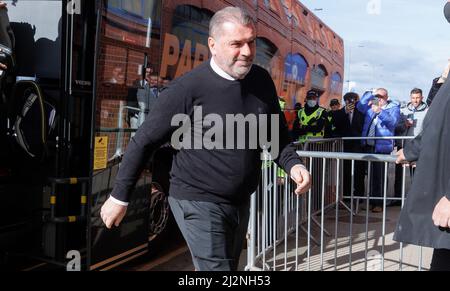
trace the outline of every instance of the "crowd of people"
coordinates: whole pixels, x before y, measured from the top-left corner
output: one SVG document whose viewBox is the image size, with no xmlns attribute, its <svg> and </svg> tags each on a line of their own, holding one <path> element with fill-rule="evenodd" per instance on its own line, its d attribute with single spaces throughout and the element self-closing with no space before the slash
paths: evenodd
<svg viewBox="0 0 450 291">
<path fill-rule="evenodd" d="M 307 92 L 303 108 L 297 105 L 297 117 L 292 128 L 292 136 L 296 141 L 304 142 L 312 138 L 321 138 L 356 137 L 362 139 L 344 140 L 344 151 L 354 153 L 390 154 L 396 150 L 402 149 L 403 140 L 383 139 L 389 137 L 417 136 L 421 132 L 424 119 L 428 110 L 429 106 L 424 100 L 423 91 L 418 88 L 411 89 L 410 101 L 402 106 L 399 102 L 390 99 L 387 88 L 379 88 L 365 92 L 361 97 L 357 93 L 349 92 L 343 96 L 343 108 L 339 99 L 331 99 L 328 110 L 318 104 L 319 93 L 313 89 Z M 371 178 L 370 193 L 373 198 L 370 203 L 371 211 L 377 213 L 383 210 L 382 205 L 384 168 L 383 163 L 371 163 Z M 363 196 L 365 187 L 364 183 L 367 170 L 367 165 L 363 162 L 355 162 L 354 169 L 354 196 Z M 344 195 L 351 196 L 351 161 L 344 161 Z M 401 165 L 398 164 L 395 197 L 401 197 Z M 401 201 L 393 201 L 391 205 L 397 205 Z"/>
</svg>

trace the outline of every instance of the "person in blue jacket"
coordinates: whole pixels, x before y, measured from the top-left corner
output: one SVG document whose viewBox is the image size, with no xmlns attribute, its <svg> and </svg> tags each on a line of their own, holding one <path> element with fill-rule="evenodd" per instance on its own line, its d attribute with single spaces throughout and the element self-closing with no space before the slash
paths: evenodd
<svg viewBox="0 0 450 291">
<path fill-rule="evenodd" d="M 365 119 L 363 129 L 362 136 L 369 138 L 362 141 L 363 148 L 365 153 L 390 154 L 394 148 L 394 140 L 376 140 L 370 138 L 377 137 L 387 137 L 395 135 L 395 129 L 400 118 L 400 104 L 389 99 L 388 91 L 382 87 L 373 91 L 369 91 L 364 94 L 357 106 L 358 111 L 365 115 Z M 383 163 L 372 163 L 371 192 L 371 197 L 382 197 L 384 170 Z M 382 208 L 383 200 L 379 199 L 371 201 L 372 212 L 382 212 Z"/>
</svg>

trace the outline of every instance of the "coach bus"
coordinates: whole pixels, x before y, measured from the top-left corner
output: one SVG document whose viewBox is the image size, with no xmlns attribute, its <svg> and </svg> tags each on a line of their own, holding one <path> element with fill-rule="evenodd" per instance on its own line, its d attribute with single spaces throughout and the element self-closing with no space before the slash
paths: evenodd
<svg viewBox="0 0 450 291">
<path fill-rule="evenodd" d="M 248 10 L 257 22 L 257 50 L 256 63 L 267 69 L 273 77 L 279 96 L 285 98 L 287 119 L 292 122 L 295 114 L 291 113 L 296 102 L 303 103 L 306 92 L 311 88 L 320 92 L 320 104 L 326 107 L 330 98 L 341 98 L 344 55 L 343 40 L 299 1 L 285 0 L 16 0 L 6 1 L 10 23 L 15 36 L 15 65 L 9 72 L 17 83 L 36 84 L 39 90 L 39 108 L 29 113 L 24 111 L 19 99 L 12 95 L 1 103 L 6 113 L 1 116 L 1 144 L 5 145 L 0 154 L 0 268 L 10 268 L 26 258 L 40 261 L 39 266 L 56 266 L 60 268 L 88 270 L 107 270 L 150 252 L 157 253 L 160 246 L 166 244 L 176 232 L 167 202 L 172 149 L 165 145 L 150 159 L 138 183 L 126 217 L 120 227 L 108 230 L 103 226 L 98 211 L 111 191 L 126 146 L 147 114 L 151 114 L 151 103 L 156 99 L 160 89 L 174 79 L 188 72 L 210 57 L 207 42 L 209 21 L 215 11 L 229 5 L 239 6 Z M 17 125 L 18 120 L 22 120 L 22 128 L 11 127 L 11 122 Z M 10 94 L 26 94 L 26 90 L 16 90 Z"/>
</svg>

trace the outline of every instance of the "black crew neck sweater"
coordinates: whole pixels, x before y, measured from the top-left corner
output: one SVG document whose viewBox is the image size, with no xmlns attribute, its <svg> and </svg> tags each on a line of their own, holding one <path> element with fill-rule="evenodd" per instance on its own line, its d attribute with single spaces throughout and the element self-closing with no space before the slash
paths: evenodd
<svg viewBox="0 0 450 291">
<path fill-rule="evenodd" d="M 302 162 L 295 152 L 295 147 L 290 143 L 286 121 L 278 103 L 278 98 L 274 84 L 268 72 L 255 64 L 243 80 L 231 81 L 223 78 L 212 70 L 209 60 L 183 76 L 175 80 L 163 90 L 149 115 L 130 142 L 123 158 L 111 196 L 122 201 L 128 201 L 146 162 L 154 151 L 166 142 L 170 142 L 172 134 L 179 128 L 171 125 L 172 117 L 178 114 L 189 116 L 192 122 L 191 133 L 195 134 L 195 127 L 204 135 L 212 126 L 194 121 L 194 107 L 201 106 L 203 118 L 212 113 L 222 117 L 226 132 L 232 128 L 226 126 L 225 116 L 239 114 L 260 116 L 260 114 L 276 114 L 279 118 L 279 155 L 274 161 L 289 173 L 293 166 Z M 214 135 L 214 141 L 224 145 L 225 149 L 180 149 L 175 155 L 172 166 L 170 185 L 170 194 L 177 199 L 221 203 L 238 204 L 256 190 L 260 178 L 261 166 L 261 148 L 249 148 L 249 137 L 256 128 L 239 128 L 245 132 L 245 149 L 228 149 L 226 136 Z M 241 134 L 234 124 L 234 145 Z M 270 138 L 270 122 L 267 130 Z"/>
</svg>

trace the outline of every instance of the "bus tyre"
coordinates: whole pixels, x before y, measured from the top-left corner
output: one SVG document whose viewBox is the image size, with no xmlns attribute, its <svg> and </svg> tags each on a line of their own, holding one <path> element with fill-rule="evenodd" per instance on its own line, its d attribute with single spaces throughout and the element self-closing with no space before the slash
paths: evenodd
<svg viewBox="0 0 450 291">
<path fill-rule="evenodd" d="M 169 216 L 169 209 L 168 198 L 166 194 L 162 191 L 162 187 L 156 183 L 152 183 L 152 187 L 150 200 L 149 223 L 149 241 L 151 241 L 157 237 L 165 228 L 167 224 Z"/>
</svg>

